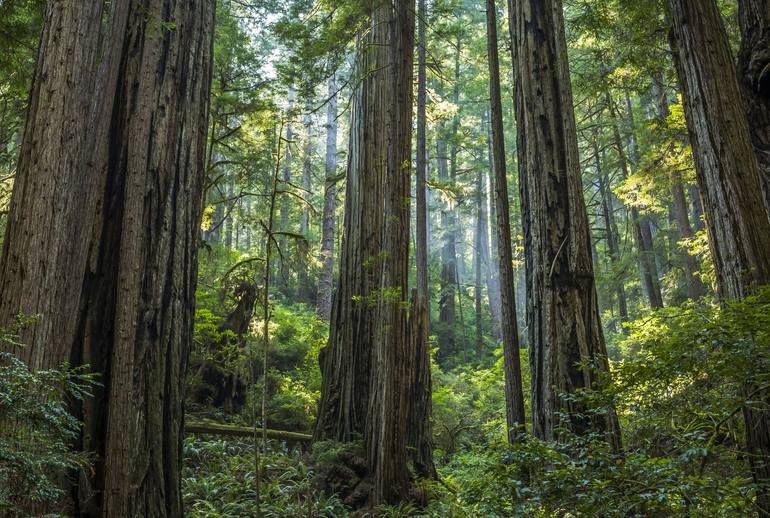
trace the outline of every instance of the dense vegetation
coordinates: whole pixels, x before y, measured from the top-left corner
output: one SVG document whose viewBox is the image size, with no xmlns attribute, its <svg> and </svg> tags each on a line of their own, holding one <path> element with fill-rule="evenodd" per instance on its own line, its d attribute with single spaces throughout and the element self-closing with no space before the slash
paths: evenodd
<svg viewBox="0 0 770 518">
<path fill-rule="evenodd" d="M 72 1 L 0 0 L 0 432 L 0 516 L 351 516 L 507 517 L 512 516 L 770 516 L 770 9 L 766 0 L 416 0 L 189 0 Z"/>
</svg>

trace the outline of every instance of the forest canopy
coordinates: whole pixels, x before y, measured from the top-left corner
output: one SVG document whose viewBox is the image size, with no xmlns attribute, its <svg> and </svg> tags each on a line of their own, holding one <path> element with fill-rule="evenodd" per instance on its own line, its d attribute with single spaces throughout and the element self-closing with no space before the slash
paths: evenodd
<svg viewBox="0 0 770 518">
<path fill-rule="evenodd" d="M 0 516 L 147 517 L 281 517 L 770 516 L 770 5 L 767 0 L 129 0 L 0 0 L 0 506 Z"/>
</svg>

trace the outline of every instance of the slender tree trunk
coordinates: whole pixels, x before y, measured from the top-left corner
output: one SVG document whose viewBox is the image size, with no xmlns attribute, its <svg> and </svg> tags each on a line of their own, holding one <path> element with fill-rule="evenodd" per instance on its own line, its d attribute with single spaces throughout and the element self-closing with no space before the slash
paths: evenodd
<svg viewBox="0 0 770 518">
<path fill-rule="evenodd" d="M 451 203 L 444 206 L 441 216 L 442 237 L 440 290 L 439 305 L 439 320 L 440 326 L 438 330 L 439 344 L 438 359 L 440 363 L 445 362 L 448 357 L 456 351 L 456 306 L 455 302 L 456 272 L 456 254 L 453 213 L 454 208 Z M 449 182 L 447 149 L 443 124 L 439 124 L 437 143 L 437 152 L 438 180 L 444 183 Z"/>
<path fill-rule="evenodd" d="M 648 218 L 641 215 L 639 209 L 632 205 L 629 209 L 634 238 L 639 256 L 640 272 L 644 289 L 651 307 L 655 309 L 663 308 L 663 302 L 653 248 L 652 235 Z M 618 112 L 608 91 L 605 96 L 613 121 L 612 126 L 614 145 L 619 156 L 622 177 L 625 181 L 630 175 L 629 166 L 629 159 L 624 147 L 618 125 Z"/>
<path fill-rule="evenodd" d="M 333 74 L 328 81 L 327 125 L 325 171 L 326 180 L 325 185 L 321 250 L 320 256 L 321 270 L 319 276 L 317 302 L 317 314 L 320 319 L 328 321 L 331 315 L 333 283 L 334 247 L 336 200 L 337 138 L 337 91 L 336 78 Z"/>
<path fill-rule="evenodd" d="M 497 242 L 497 217 L 495 197 L 495 175 L 492 154 L 492 140 L 491 123 L 487 128 L 488 177 L 487 196 L 486 204 L 489 208 L 488 227 L 490 244 L 488 251 L 487 268 L 488 272 L 487 281 L 490 310 L 493 326 L 494 337 L 498 340 L 502 340 L 501 311 L 501 302 L 499 268 L 498 260 L 491 260 L 490 257 L 499 257 Z"/>
<path fill-rule="evenodd" d="M 586 408 L 568 396 L 579 389 L 594 387 L 600 375 L 606 375 L 608 368 L 607 355 L 599 317 L 587 214 L 582 189 L 581 173 L 566 47 L 562 3 L 558 0 L 509 0 L 510 27 L 514 51 L 519 167 L 527 269 L 527 314 L 530 342 L 533 426 L 535 436 L 546 439 L 558 439 L 558 428 L 565 427 L 578 434 L 593 429 L 606 430 L 608 442 L 616 449 L 620 449 L 620 432 L 613 408 L 593 417 L 586 417 Z"/>
<path fill-rule="evenodd" d="M 307 100 L 303 121 L 304 137 L 303 148 L 302 191 L 300 195 L 304 200 L 309 200 L 311 183 L 312 169 L 313 139 L 311 132 L 313 123 L 311 112 L 311 102 Z M 297 271 L 299 300 L 313 305 L 316 290 L 311 284 L 308 272 L 308 241 L 299 240 L 297 244 L 299 253 L 295 263 Z M 303 203 L 300 225 L 300 234 L 308 239 L 310 227 L 310 208 L 307 203 Z"/>
<path fill-rule="evenodd" d="M 737 67 L 739 81 L 746 104 L 749 128 L 758 163 L 766 210 L 770 216 L 770 7 L 766 0 L 738 0 L 739 19 L 742 38 Z"/>
<path fill-rule="evenodd" d="M 751 132 L 747 119 L 726 32 L 716 3 L 712 0 L 669 0 L 672 24 L 672 46 L 685 103 L 685 112 L 692 141 L 698 181 L 703 197 L 708 232 L 717 275 L 718 290 L 721 300 L 740 299 L 751 293 L 756 286 L 770 284 L 770 223 L 763 205 L 760 168 L 752 147 Z M 747 452 L 755 481 L 758 485 L 757 504 L 760 516 L 770 516 L 770 493 L 767 488 L 770 478 L 770 402 L 766 391 L 751 397 L 753 401 L 762 401 L 761 405 L 744 405 L 743 414 L 745 423 Z M 754 393 L 757 387 L 748 382 L 744 388 L 744 396 Z"/>
<path fill-rule="evenodd" d="M 690 224 L 688 206 L 681 174 L 678 170 L 673 170 L 670 176 L 673 213 L 675 219 L 680 240 L 692 239 L 694 235 Z M 685 249 L 677 244 L 675 248 L 679 253 L 683 263 L 687 293 L 689 299 L 698 299 L 707 292 L 698 274 L 700 267 L 697 258 L 692 255 Z M 659 120 L 663 121 L 671 114 L 665 90 L 659 76 L 655 75 L 653 79 L 653 88 Z"/>
<path fill-rule="evenodd" d="M 80 447 L 98 456 L 94 471 L 81 473 L 71 514 L 109 517 L 182 516 L 180 480 L 184 382 L 192 324 L 205 164 L 213 32 L 213 2 L 200 0 L 182 6 L 168 0 L 160 0 L 149 6 L 133 1 L 111 3 L 103 30 L 102 2 L 52 2 L 48 7 L 26 134 L 4 248 L 0 278 L 2 326 L 21 313 L 40 315 L 26 331 L 27 359 L 34 369 L 49 368 L 66 359 L 76 366 L 87 364 L 102 377 L 103 387 L 76 410 L 85 425 Z M 61 203 L 61 209 L 48 210 L 49 224 L 41 224 L 37 203 Z M 26 285 L 39 263 L 45 267 L 36 282 Z M 50 121 L 60 114 L 67 139 Z M 168 20 L 176 28 L 160 27 L 151 20 Z M 40 191 L 35 201 L 28 197 L 30 184 Z M 67 301 L 52 307 L 48 303 L 59 294 Z M 73 73 L 95 78 L 91 81 L 72 80 Z M 66 272 L 53 281 L 49 272 Z M 56 192 L 45 193 L 46 186 L 58 186 Z M 26 243 L 35 243 L 35 251 L 26 250 Z"/>
<path fill-rule="evenodd" d="M 457 186 L 458 160 L 459 153 L 458 138 L 461 118 L 460 93 L 462 46 L 463 41 L 458 33 L 455 43 L 454 70 L 454 80 L 452 94 L 452 103 L 458 108 L 452 119 L 450 130 L 449 157 L 449 177 L 452 187 Z M 465 245 L 460 225 L 461 215 L 459 209 L 463 204 L 463 197 L 461 191 L 458 191 L 456 201 L 450 214 L 451 220 L 451 230 L 454 255 L 453 260 L 455 271 L 455 281 L 458 285 L 462 283 L 465 275 L 465 265 L 464 261 L 465 253 Z M 458 298 L 462 296 L 458 289 Z"/>
<path fill-rule="evenodd" d="M 598 146 L 597 136 L 596 134 L 593 143 L 593 151 L 596 170 L 599 181 L 601 200 L 602 215 L 605 222 L 605 226 L 607 245 L 607 251 L 613 266 L 617 266 L 620 261 L 620 255 L 618 239 L 618 232 L 614 217 L 614 209 L 612 199 L 612 193 L 609 179 L 606 173 L 603 169 Z M 628 311 L 624 283 L 624 275 L 620 271 L 619 278 L 613 278 L 616 294 L 618 301 L 618 312 L 622 323 L 628 321 Z"/>
<path fill-rule="evenodd" d="M 416 170 L 415 180 L 416 202 L 416 241 L 415 250 L 417 287 L 413 295 L 412 311 L 410 319 L 410 334 L 413 344 L 411 353 L 414 359 L 412 372 L 413 378 L 411 383 L 412 391 L 409 395 L 408 442 L 417 473 L 422 476 L 434 477 L 436 473 L 432 457 L 432 429 L 430 420 L 432 401 L 429 334 L 430 312 L 428 261 L 427 219 L 428 215 L 426 178 L 427 173 L 426 125 L 427 86 L 426 81 L 426 21 L 427 17 L 426 0 L 418 0 L 418 15 L 419 27 L 417 48 L 418 52 Z"/>
<path fill-rule="evenodd" d="M 514 279 L 506 167 L 499 65 L 497 31 L 497 17 L 495 0 L 486 0 L 487 37 L 487 51 L 490 79 L 490 114 L 492 133 L 492 156 L 495 174 L 499 266 L 501 290 L 502 328 L 504 363 L 507 425 L 509 443 L 513 443 L 525 424 L 524 398 L 522 384 L 519 351 L 519 341 L 514 286 Z"/>
<path fill-rule="evenodd" d="M 285 154 L 283 164 L 282 182 L 280 190 L 285 191 L 291 190 L 293 157 L 294 137 L 295 139 L 293 124 L 296 94 L 294 86 L 290 85 L 288 89 L 288 96 L 286 116 L 285 143 Z M 287 240 L 285 235 L 279 235 L 277 239 L 280 257 L 279 274 L 277 284 L 285 297 L 290 294 L 289 280 L 290 268 L 288 263 L 290 259 L 287 248 Z M 278 228 L 282 232 L 289 232 L 290 195 L 282 193 L 280 203 Z"/>
</svg>

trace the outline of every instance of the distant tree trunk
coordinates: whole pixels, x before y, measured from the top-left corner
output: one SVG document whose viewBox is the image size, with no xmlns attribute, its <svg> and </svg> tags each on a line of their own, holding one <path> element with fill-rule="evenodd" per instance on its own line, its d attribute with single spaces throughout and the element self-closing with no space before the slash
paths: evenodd
<svg viewBox="0 0 770 518">
<path fill-rule="evenodd" d="M 320 319 L 328 321 L 331 315 L 333 283 L 334 247 L 336 200 L 337 138 L 337 91 L 336 78 L 334 74 L 328 80 L 327 128 L 325 170 L 325 186 L 320 259 L 321 269 L 319 276 L 317 300 L 317 314 Z"/>
<path fill-rule="evenodd" d="M 233 231 L 235 222 L 234 221 L 234 209 L 236 202 L 233 200 L 234 196 L 234 183 L 231 177 L 227 180 L 226 201 L 226 211 L 224 224 L 225 228 L 225 244 L 227 248 L 232 248 L 233 244 Z"/>
<path fill-rule="evenodd" d="M 502 340 L 501 317 L 501 302 L 499 268 L 499 262 L 490 258 L 499 256 L 497 242 L 497 221 L 495 195 L 495 175 L 492 154 L 492 142 L 491 123 L 487 128 L 487 144 L 488 180 L 486 204 L 489 208 L 488 223 L 489 240 L 490 244 L 487 257 L 487 283 L 489 304 L 493 327 L 493 336 L 498 340 Z"/>
<path fill-rule="evenodd" d="M 525 414 L 519 351 L 519 341 L 514 286 L 514 279 L 505 152 L 497 34 L 497 14 L 494 0 L 486 0 L 487 37 L 487 52 L 490 80 L 490 117 L 492 133 L 492 158 L 494 163 L 499 263 L 501 294 L 501 317 L 503 345 L 506 401 L 507 435 L 509 443 L 513 443 L 516 439 L 517 434 L 524 430 Z"/>
<path fill-rule="evenodd" d="M 609 178 L 603 169 L 598 144 L 598 135 L 595 135 L 593 142 L 593 151 L 601 198 L 601 204 L 602 214 L 605 224 L 607 247 L 608 254 L 612 263 L 615 267 L 620 263 L 620 256 L 617 226 L 615 222 L 612 194 Z M 628 311 L 624 283 L 624 278 L 621 274 L 620 278 L 613 277 L 612 281 L 615 286 L 616 295 L 618 300 L 618 312 L 622 323 L 628 321 Z"/>
<path fill-rule="evenodd" d="M 738 0 L 740 26 L 742 37 L 737 66 L 739 81 L 747 108 L 749 128 L 758 163 L 766 210 L 770 216 L 770 8 L 766 0 Z"/>
<path fill-rule="evenodd" d="M 282 181 L 280 191 L 291 191 L 293 155 L 294 139 L 293 123 L 296 93 L 294 86 L 290 84 L 288 91 L 285 132 L 285 155 L 283 161 Z M 290 256 L 287 249 L 287 240 L 285 235 L 278 235 L 279 258 L 281 258 L 279 268 L 279 275 L 276 283 L 284 296 L 290 296 L 289 278 L 290 270 L 289 266 Z M 290 231 L 289 224 L 290 198 L 289 194 L 282 194 L 280 198 L 279 221 L 279 231 L 284 232 Z"/>
<path fill-rule="evenodd" d="M 312 119 L 310 102 L 308 102 L 303 120 L 304 134 L 303 161 L 303 165 L 302 186 L 303 190 L 302 197 L 307 198 L 309 194 L 311 185 L 313 142 L 311 132 L 313 123 Z M 300 234 L 307 236 L 309 229 L 309 206 L 303 205 L 302 218 L 300 228 Z"/>
<path fill-rule="evenodd" d="M 694 235 L 690 224 L 688 207 L 681 173 L 677 170 L 673 170 L 670 176 L 673 212 L 677 227 L 679 239 L 692 239 Z M 689 299 L 698 299 L 706 293 L 705 287 L 697 274 L 700 269 L 697 259 L 686 250 L 677 244 L 675 248 L 679 253 L 683 263 L 685 276 L 685 283 Z M 670 115 L 670 111 L 667 96 L 659 75 L 653 75 L 653 87 L 659 121 L 664 121 Z"/>
<path fill-rule="evenodd" d="M 510 29 L 514 52 L 518 151 L 527 274 L 527 318 L 529 331 L 532 380 L 533 433 L 539 438 L 558 439 L 558 428 L 565 427 L 576 433 L 584 433 L 591 429 L 605 431 L 612 448 L 620 449 L 620 433 L 614 409 L 588 418 L 584 407 L 565 395 L 574 394 L 577 389 L 595 387 L 600 374 L 607 375 L 608 360 L 599 317 L 587 214 L 583 194 L 561 0 L 509 0 Z"/>
<path fill-rule="evenodd" d="M 413 357 L 412 380 L 411 384 L 412 392 L 408 395 L 409 413 L 407 421 L 408 439 L 411 454 L 417 473 L 422 476 L 434 477 L 436 473 L 432 457 L 432 429 L 430 420 L 432 401 L 429 334 L 430 314 L 427 220 L 428 212 L 426 191 L 427 161 L 426 138 L 426 114 L 427 96 L 426 73 L 426 24 L 427 12 L 425 0 L 418 0 L 418 18 L 419 22 L 418 45 L 417 120 L 415 189 L 416 193 L 416 238 L 415 251 L 417 287 L 413 295 L 409 332 L 412 342 L 411 353 Z"/>
<path fill-rule="evenodd" d="M 457 176 L 459 163 L 458 158 L 459 154 L 458 135 L 461 120 L 460 93 L 462 47 L 463 41 L 458 33 L 455 43 L 454 70 L 454 79 L 452 95 L 452 103 L 458 108 L 452 119 L 450 130 L 449 157 L 449 175 L 452 187 L 456 186 L 458 181 Z M 462 302 L 459 286 L 463 281 L 465 274 L 465 245 L 460 225 L 461 215 L 459 209 L 463 203 L 462 191 L 458 191 L 456 195 L 456 202 L 453 209 L 450 213 L 451 219 L 451 230 L 454 253 L 455 281 L 458 286 L 458 298 L 460 305 Z M 465 338 L 463 329 L 463 339 Z"/>
<path fill-rule="evenodd" d="M 629 208 L 634 239 L 638 253 L 642 283 L 650 305 L 654 309 L 659 309 L 663 307 L 663 302 L 653 248 L 652 235 L 649 219 L 641 215 L 639 209 L 632 204 Z M 612 126 L 614 145 L 619 156 L 622 178 L 626 179 L 630 176 L 629 165 L 629 159 L 625 150 L 618 125 L 618 117 L 617 110 L 608 91 L 605 96 L 613 121 Z"/>
<path fill-rule="evenodd" d="M 440 363 L 445 362 L 448 357 L 456 351 L 456 338 L 455 334 L 456 322 L 455 288 L 457 283 L 456 274 L 456 248 L 454 226 L 453 206 L 450 202 L 444 206 L 441 215 L 442 236 L 440 289 L 439 304 L 439 320 L 440 326 L 438 332 L 439 344 L 438 359 Z M 439 124 L 437 143 L 437 155 L 438 177 L 439 181 L 445 184 L 450 182 L 448 167 L 447 149 L 443 124 Z"/>
<path fill-rule="evenodd" d="M 7 325 L 19 313 L 40 315 L 25 332 L 26 358 L 34 369 L 56 367 L 63 359 L 101 373 L 102 388 L 76 410 L 84 424 L 81 447 L 99 457 L 93 472 L 82 472 L 70 514 L 96 516 L 182 516 L 180 478 L 184 383 L 191 334 L 205 166 L 213 32 L 213 1 L 195 0 L 183 5 L 164 0 L 145 6 L 136 1 L 109 4 L 109 14 L 102 13 L 103 2 L 54 2 L 49 4 L 0 272 L 0 325 Z M 93 81 L 72 80 L 72 71 Z M 157 20 L 166 20 L 176 28 L 157 26 Z M 44 208 L 55 201 L 61 209 Z"/>
<path fill-rule="evenodd" d="M 705 222 L 702 197 L 699 187 L 691 183 L 688 187 L 688 194 L 691 207 L 693 222 L 693 227 L 696 232 L 699 232 L 705 230 Z"/>
<path fill-rule="evenodd" d="M 756 286 L 770 284 L 770 223 L 763 205 L 760 170 L 752 147 L 751 132 L 747 119 L 726 32 L 715 0 L 669 0 L 672 24 L 672 47 L 684 98 L 685 112 L 692 141 L 698 181 L 703 197 L 708 233 L 716 270 L 719 296 L 724 300 L 743 298 L 751 293 Z M 760 516 L 770 516 L 770 493 L 767 488 L 770 477 L 770 400 L 767 391 L 750 396 L 753 401 L 762 401 L 763 405 L 744 405 L 743 414 L 745 423 L 747 451 L 755 482 L 760 486 L 757 492 L 757 505 Z M 744 396 L 748 398 L 757 388 L 748 382 L 744 388 Z"/>
<path fill-rule="evenodd" d="M 480 168 L 476 183 L 474 199 L 476 206 L 476 220 L 474 232 L 474 272 L 475 276 L 474 291 L 475 326 L 476 333 L 475 340 L 475 356 L 478 364 L 482 361 L 484 349 L 482 299 L 482 280 L 487 277 L 486 263 L 488 259 L 488 250 L 485 258 L 483 251 L 488 248 L 488 241 L 484 191 L 485 177 L 484 170 Z M 482 117 L 482 132 L 486 130 L 485 112 Z"/>
<path fill-rule="evenodd" d="M 371 46 L 366 51 L 372 59 L 367 87 L 371 86 L 365 120 L 384 141 L 374 151 L 381 161 L 384 178 L 384 213 L 382 229 L 382 272 L 377 308 L 372 363 L 369 409 L 364 440 L 373 485 L 371 504 L 392 503 L 408 498 L 411 484 L 408 466 L 407 422 L 409 415 L 408 399 L 414 395 L 412 384 L 414 352 L 408 349 L 411 341 L 408 335 L 407 316 L 410 231 L 410 169 L 412 132 L 414 39 L 415 17 L 413 0 L 397 0 L 375 8 L 367 39 Z"/>
<path fill-rule="evenodd" d="M 312 170 L 313 139 L 311 134 L 313 122 L 311 112 L 311 102 L 307 100 L 303 122 L 304 133 L 303 154 L 302 191 L 299 195 L 306 200 L 310 200 L 310 193 Z M 315 287 L 311 285 L 308 273 L 308 241 L 299 240 L 297 244 L 299 252 L 295 262 L 297 271 L 298 287 L 297 293 L 300 301 L 310 304 L 314 303 L 313 299 L 316 293 Z M 310 228 L 310 208 L 307 203 L 303 203 L 300 225 L 300 234 L 307 239 Z"/>
</svg>

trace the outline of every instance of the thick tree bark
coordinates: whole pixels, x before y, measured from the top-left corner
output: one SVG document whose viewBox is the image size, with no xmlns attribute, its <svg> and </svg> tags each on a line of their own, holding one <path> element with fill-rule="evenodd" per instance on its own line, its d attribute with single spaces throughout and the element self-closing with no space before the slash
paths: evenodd
<svg viewBox="0 0 770 518">
<path fill-rule="evenodd" d="M 758 163 L 766 210 L 770 216 L 770 4 L 765 0 L 738 0 L 739 19 L 742 38 L 737 67 L 738 75 L 747 110 L 749 128 Z"/>
<path fill-rule="evenodd" d="M 507 431 L 508 443 L 513 443 L 526 424 L 519 352 L 519 341 L 514 286 L 514 278 L 510 224 L 504 137 L 497 34 L 497 18 L 495 0 L 486 0 L 487 37 L 487 51 L 490 80 L 490 115 L 492 134 L 492 157 L 494 165 L 499 261 L 501 296 L 501 319 L 504 361 Z"/>
<path fill-rule="evenodd" d="M 322 237 L 320 257 L 321 269 L 319 276 L 317 300 L 317 314 L 320 319 L 328 321 L 331 316 L 333 281 L 334 250 L 336 210 L 336 199 L 337 139 L 337 93 L 336 78 L 333 74 L 329 79 L 328 86 L 328 92 L 329 100 L 327 106 L 325 174 L 326 179 L 325 186 L 322 228 Z"/>
<path fill-rule="evenodd" d="M 372 477 L 371 504 L 394 503 L 409 497 L 410 475 L 407 463 L 407 442 L 408 399 L 412 394 L 411 380 L 413 369 L 405 307 L 407 302 L 410 232 L 410 171 L 412 131 L 414 39 L 415 20 L 413 0 L 397 0 L 374 8 L 368 40 L 375 45 L 367 49 L 375 72 L 369 74 L 373 104 L 367 114 L 367 119 L 384 141 L 374 152 L 380 157 L 384 179 L 384 220 L 382 228 L 382 273 L 378 301 L 374 344 L 372 354 L 372 370 L 368 416 L 365 435 L 365 449 Z"/>
<path fill-rule="evenodd" d="M 407 420 L 408 444 L 417 473 L 422 476 L 434 477 L 436 473 L 432 457 L 433 443 L 431 420 L 432 394 L 429 338 L 430 310 L 427 221 L 428 215 L 426 178 L 427 172 L 426 123 L 427 89 L 426 78 L 426 21 L 427 17 L 426 0 L 418 0 L 418 13 L 419 27 L 417 48 L 418 52 L 417 109 L 416 163 L 415 185 L 416 197 L 416 237 L 415 252 L 417 288 L 413 291 L 409 334 L 412 341 L 411 353 L 413 357 L 413 362 L 411 386 L 412 392 L 408 395 L 409 413 Z"/>
<path fill-rule="evenodd" d="M 32 107 L 3 257 L 1 321 L 5 324 L 20 312 L 40 315 L 28 329 L 28 359 L 32 368 L 52 368 L 64 358 L 102 374 L 103 387 L 78 410 L 84 423 L 81 448 L 99 455 L 93 472 L 82 473 L 72 513 L 84 516 L 181 516 L 180 478 L 184 380 L 191 334 L 204 175 L 213 32 L 214 2 L 199 0 L 181 6 L 169 0 L 138 4 L 138 0 L 110 4 L 105 29 L 101 29 L 103 2 L 51 2 L 32 95 Z M 19 301 L 14 293 L 23 293 L 28 302 L 35 291 L 48 301 L 59 292 L 68 302 L 57 306 Z M 68 272 L 50 284 L 46 273 L 27 286 L 28 272 L 35 270 L 41 258 L 46 272 Z M 49 225 L 34 216 L 40 203 L 51 204 Z M 49 131 L 51 114 L 61 114 L 65 130 Z M 33 202 L 28 186 L 56 186 L 56 192 L 41 191 Z M 21 254 L 28 239 L 35 243 L 35 251 Z M 68 76 L 74 73 L 95 78 L 87 82 Z"/>
<path fill-rule="evenodd" d="M 726 33 L 715 0 L 669 0 L 672 25 L 672 46 L 685 103 L 685 113 L 693 146 L 697 177 L 703 199 L 710 244 L 715 265 L 720 298 L 726 300 L 746 297 L 758 285 L 770 284 L 770 223 L 763 205 L 760 168 L 752 147 L 751 133 Z M 750 398 L 765 403 L 760 407 L 745 405 L 744 410 L 747 450 L 755 481 L 763 488 L 758 491 L 757 506 L 761 516 L 770 516 L 770 492 L 766 489 L 770 479 L 770 416 L 767 393 Z M 756 387 L 747 382 L 744 396 L 754 392 Z"/>
<path fill-rule="evenodd" d="M 372 11 L 369 26 L 359 36 L 352 107 L 347 192 L 339 287 L 334 300 L 329 344 L 322 354 L 321 361 L 323 378 L 321 400 L 315 438 L 348 441 L 363 436 L 371 484 L 370 503 L 396 502 L 408 497 L 411 483 L 408 467 L 408 439 L 409 399 L 415 392 L 414 356 L 407 323 L 408 295 L 412 93 L 414 45 L 414 3 L 407 0 L 378 4 Z"/>
<path fill-rule="evenodd" d="M 377 63 L 382 60 L 378 53 L 368 51 L 369 40 L 359 37 L 357 55 L 353 75 L 355 88 L 352 95 L 351 104 L 349 146 L 343 228 L 339 259 L 339 283 L 333 297 L 328 345 L 321 352 L 319 358 L 322 374 L 322 388 L 314 440 L 332 440 L 347 442 L 363 436 L 368 407 L 372 349 L 377 315 L 376 302 L 381 277 L 383 212 L 382 205 L 385 169 L 381 139 L 385 137 L 374 118 L 373 110 L 380 105 L 375 99 L 374 76 L 368 70 L 377 70 Z"/>
<path fill-rule="evenodd" d="M 580 389 L 594 387 L 599 377 L 608 371 L 608 360 L 599 317 L 587 214 L 583 196 L 576 130 L 566 49 L 562 3 L 558 0 L 509 0 L 510 28 L 514 51 L 519 168 L 527 269 L 527 318 L 529 330 L 532 391 L 533 433 L 542 439 L 558 439 L 558 428 L 565 427 L 576 433 L 584 433 L 591 429 L 606 430 L 608 442 L 615 448 L 620 448 L 620 435 L 616 417 L 612 409 L 595 417 L 585 417 L 585 407 L 568 396 Z"/>
</svg>

